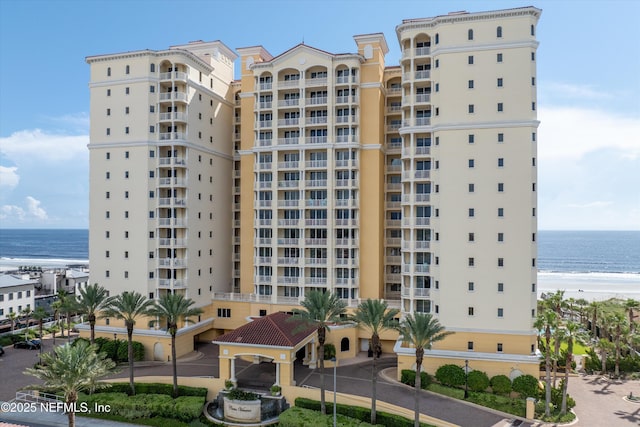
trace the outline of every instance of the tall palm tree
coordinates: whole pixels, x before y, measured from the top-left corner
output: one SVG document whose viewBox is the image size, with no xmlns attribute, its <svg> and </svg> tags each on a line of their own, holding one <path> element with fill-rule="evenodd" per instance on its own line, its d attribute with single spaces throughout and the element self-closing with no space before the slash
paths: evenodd
<svg viewBox="0 0 640 427">
<path fill-rule="evenodd" d="M 611 330 L 613 335 L 615 350 L 615 356 L 614 375 L 619 378 L 619 369 L 622 347 L 627 343 L 626 335 L 628 334 L 629 328 L 626 323 L 627 319 L 625 315 L 619 312 L 615 312 L 608 317 L 608 321 L 611 326 Z"/>
<path fill-rule="evenodd" d="M 538 313 L 538 316 L 534 325 L 539 330 L 544 330 L 545 342 L 545 381 L 546 385 L 545 390 L 545 414 L 548 418 L 550 415 L 551 393 L 551 372 L 552 364 L 551 345 L 552 329 L 557 328 L 558 316 L 555 310 L 547 309 Z"/>
<path fill-rule="evenodd" d="M 301 320 L 307 325 L 313 325 L 317 328 L 319 349 L 318 355 L 321 380 L 321 413 L 326 415 L 325 390 L 324 361 L 324 347 L 326 339 L 326 333 L 330 325 L 341 321 L 341 316 L 346 313 L 346 303 L 333 293 L 313 290 L 306 294 L 304 299 L 301 303 L 302 309 L 293 309 L 294 318 Z"/>
<path fill-rule="evenodd" d="M 109 385 L 97 383 L 99 379 L 113 372 L 116 364 L 107 358 L 105 354 L 96 352 L 96 346 L 81 341 L 73 346 L 69 344 L 55 348 L 54 353 L 45 353 L 41 355 L 41 364 L 34 368 L 27 368 L 25 374 L 31 375 L 43 381 L 45 390 L 64 393 L 65 402 L 71 406 L 77 401 L 79 392 L 108 386 Z M 68 427 L 75 427 L 75 412 L 71 409 L 68 413 Z M 39 389 L 43 386 L 30 386 L 29 388 Z"/>
<path fill-rule="evenodd" d="M 55 322 L 54 325 L 59 326 L 60 316 L 61 311 L 62 313 L 62 307 L 63 303 L 61 299 L 58 299 L 51 304 L 51 308 L 53 309 L 54 319 Z M 64 337 L 64 328 L 60 328 L 61 330 L 61 337 Z M 54 336 L 54 345 L 55 343 L 55 334 Z"/>
<path fill-rule="evenodd" d="M 86 314 L 90 328 L 90 343 L 94 345 L 95 337 L 95 327 L 97 315 L 99 312 L 103 310 L 108 299 L 108 291 L 103 287 L 96 283 L 79 289 L 79 295 L 77 299 L 78 308 L 80 312 Z"/>
<path fill-rule="evenodd" d="M 565 414 L 567 411 L 567 391 L 569 379 L 569 371 L 571 370 L 573 359 L 573 354 L 574 342 L 583 343 L 585 340 L 584 334 L 580 330 L 580 324 L 569 320 L 560 330 L 562 331 L 561 340 L 567 343 L 567 353 L 565 363 L 565 372 L 564 381 L 562 384 L 562 393 L 561 414 Z"/>
<path fill-rule="evenodd" d="M 21 312 L 21 315 L 24 316 L 26 327 L 28 329 L 30 325 L 31 316 L 33 312 L 33 311 L 30 306 L 26 306 Z"/>
<path fill-rule="evenodd" d="M 604 338 L 600 338 L 596 344 L 595 347 L 600 357 L 601 361 L 601 374 L 604 375 L 608 372 L 606 366 L 608 355 L 614 352 L 614 346 L 609 340 Z"/>
<path fill-rule="evenodd" d="M 44 309 L 43 307 L 39 307 L 33 312 L 32 317 L 34 319 L 38 322 L 39 329 L 40 343 L 40 352 L 41 354 L 44 346 L 43 331 L 43 323 L 44 319 L 48 316 L 48 314 Z"/>
<path fill-rule="evenodd" d="M 7 319 L 9 319 L 11 324 L 11 332 L 13 335 L 13 333 L 15 329 L 15 323 L 18 316 L 17 313 L 12 311 L 6 315 Z"/>
<path fill-rule="evenodd" d="M 421 388 L 421 369 L 423 361 L 425 348 L 430 349 L 433 343 L 440 341 L 454 333 L 450 331 L 446 331 L 436 318 L 429 314 L 419 313 L 415 313 L 404 318 L 396 328 L 400 335 L 401 340 L 415 348 L 416 364 L 415 389 L 415 417 L 414 421 L 415 427 L 420 427 L 419 417 L 420 413 L 419 402 L 419 392 Z"/>
<path fill-rule="evenodd" d="M 399 313 L 399 309 L 389 309 L 387 303 L 380 300 L 375 300 L 367 299 L 366 302 L 362 302 L 350 318 L 361 326 L 371 331 L 371 347 L 373 351 L 372 376 L 372 391 L 371 414 L 371 424 L 376 424 L 376 402 L 377 398 L 376 389 L 377 378 L 376 361 L 382 350 L 379 335 L 383 330 L 393 328 L 394 317 Z"/>
<path fill-rule="evenodd" d="M 585 325 L 585 329 L 587 327 L 586 322 L 586 308 L 587 308 L 589 304 L 587 300 L 583 298 L 578 298 L 575 302 L 578 308 L 578 310 L 580 321 L 581 324 Z"/>
<path fill-rule="evenodd" d="M 173 392 L 174 398 L 178 396 L 177 372 L 176 353 L 176 336 L 178 328 L 178 321 L 181 320 L 186 323 L 190 317 L 197 316 L 203 312 L 203 309 L 192 307 L 196 302 L 179 294 L 170 294 L 168 293 L 161 296 L 154 306 L 150 308 L 149 315 L 156 316 L 167 321 L 167 330 L 171 337 L 171 346 L 173 373 Z"/>
<path fill-rule="evenodd" d="M 153 301 L 136 292 L 125 292 L 109 299 L 105 306 L 104 317 L 113 317 L 124 320 L 127 331 L 128 341 L 128 351 L 129 373 L 130 387 L 131 395 L 135 395 L 134 374 L 133 340 L 132 338 L 134 326 L 138 318 L 147 315 L 148 311 L 153 305 Z"/>
<path fill-rule="evenodd" d="M 636 317 L 634 314 L 635 311 L 640 311 L 640 301 L 636 300 L 630 298 L 625 301 L 624 306 L 625 310 L 628 311 L 630 332 L 633 334 L 635 331 L 635 323 L 634 318 Z"/>
<path fill-rule="evenodd" d="M 593 338 L 598 338 L 597 331 L 597 322 L 600 315 L 602 311 L 602 306 L 601 302 L 597 301 L 593 301 L 588 305 L 588 310 L 592 316 L 591 323 L 592 334 Z"/>
</svg>

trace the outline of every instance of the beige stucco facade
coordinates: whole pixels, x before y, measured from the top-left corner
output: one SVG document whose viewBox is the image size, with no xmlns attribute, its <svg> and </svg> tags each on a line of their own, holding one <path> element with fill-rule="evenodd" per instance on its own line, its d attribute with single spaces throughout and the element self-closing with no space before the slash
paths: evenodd
<svg viewBox="0 0 640 427">
<path fill-rule="evenodd" d="M 383 33 L 355 35 L 353 53 L 334 54 L 301 43 L 276 56 L 259 45 L 236 49 L 238 71 L 232 70 L 236 54 L 219 42 L 187 44 L 164 51 L 145 51 L 91 57 L 91 215 L 90 246 L 91 278 L 115 293 L 134 289 L 156 299 L 164 291 L 183 292 L 206 310 L 200 320 L 212 319 L 210 330 L 200 332 L 201 339 L 211 339 L 246 323 L 249 318 L 292 309 L 313 289 L 335 292 L 353 311 L 364 298 L 383 299 L 402 314 L 430 313 L 455 334 L 434 346 L 424 365 L 429 371 L 440 362 L 463 364 L 468 359 L 492 372 L 531 371 L 537 367 L 535 331 L 531 325 L 536 314 L 537 138 L 536 26 L 541 10 L 531 7 L 477 13 L 459 13 L 404 21 L 395 28 L 401 55 L 398 67 L 385 64 L 388 45 Z M 336 346 L 339 359 L 368 348 L 368 332 L 353 326 L 333 329 L 327 340 Z M 383 350 L 397 352 L 403 366 L 412 363 L 394 332 L 384 332 Z"/>
</svg>

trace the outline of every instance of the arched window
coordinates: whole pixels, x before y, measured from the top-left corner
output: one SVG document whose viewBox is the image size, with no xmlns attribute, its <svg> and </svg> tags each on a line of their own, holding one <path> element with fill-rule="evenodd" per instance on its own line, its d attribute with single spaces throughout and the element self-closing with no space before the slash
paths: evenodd
<svg viewBox="0 0 640 427">
<path fill-rule="evenodd" d="M 468 31 L 468 40 L 473 40 L 473 31 L 474 30 L 470 29 Z"/>
<path fill-rule="evenodd" d="M 153 72 L 151 73 L 155 72 L 155 64 L 153 63 L 151 64 L 150 65 L 150 72 Z"/>
<path fill-rule="evenodd" d="M 341 352 L 349 351 L 350 347 L 350 343 L 348 338 L 344 337 L 346 338 L 342 338 L 340 346 Z"/>
<path fill-rule="evenodd" d="M 107 70 L 107 76 L 111 76 L 111 67 L 108 67 Z"/>
<path fill-rule="evenodd" d="M 439 33 L 436 33 L 435 38 L 435 43 L 436 45 L 439 44 Z"/>
<path fill-rule="evenodd" d="M 502 28 L 503 27 L 499 26 L 497 28 L 496 34 L 497 38 L 502 38 Z"/>
</svg>

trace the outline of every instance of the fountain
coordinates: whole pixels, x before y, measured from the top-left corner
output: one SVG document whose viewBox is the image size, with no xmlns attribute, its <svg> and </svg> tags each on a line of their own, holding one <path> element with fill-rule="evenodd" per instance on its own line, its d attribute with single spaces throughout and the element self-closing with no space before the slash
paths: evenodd
<svg viewBox="0 0 640 427">
<path fill-rule="evenodd" d="M 204 413 L 205 417 L 214 423 L 219 422 L 226 426 L 264 426 L 277 424 L 280 413 L 289 408 L 289 405 L 284 397 L 279 395 L 269 395 L 265 393 L 257 393 L 235 389 L 219 391 L 217 398 L 208 402 L 205 406 Z"/>
</svg>

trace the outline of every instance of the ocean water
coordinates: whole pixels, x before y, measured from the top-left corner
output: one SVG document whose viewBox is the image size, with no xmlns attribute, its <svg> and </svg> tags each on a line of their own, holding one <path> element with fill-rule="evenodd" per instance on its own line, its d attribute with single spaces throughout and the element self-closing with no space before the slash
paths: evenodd
<svg viewBox="0 0 640 427">
<path fill-rule="evenodd" d="M 70 264 L 77 264 L 88 263 L 88 230 L 84 229 L 0 229 L 0 271 L 24 265 L 36 265 L 46 267 L 58 267 Z"/>
</svg>

